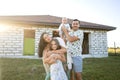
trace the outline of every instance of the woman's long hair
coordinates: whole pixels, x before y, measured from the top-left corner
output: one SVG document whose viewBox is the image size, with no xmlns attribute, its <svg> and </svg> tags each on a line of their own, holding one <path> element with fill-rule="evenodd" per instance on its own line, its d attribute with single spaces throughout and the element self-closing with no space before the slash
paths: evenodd
<svg viewBox="0 0 120 80">
<path fill-rule="evenodd" d="M 48 33 L 44 32 L 43 32 L 40 37 L 40 40 L 38 46 L 38 56 L 41 57 L 43 56 L 43 51 L 45 47 L 46 47 L 48 43 L 46 42 L 45 41 L 43 37 L 45 33 L 46 34 Z"/>
</svg>

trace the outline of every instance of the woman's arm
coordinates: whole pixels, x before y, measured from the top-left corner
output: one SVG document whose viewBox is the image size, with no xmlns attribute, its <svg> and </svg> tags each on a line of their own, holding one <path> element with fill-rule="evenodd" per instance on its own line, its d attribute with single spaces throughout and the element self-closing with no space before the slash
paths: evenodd
<svg viewBox="0 0 120 80">
<path fill-rule="evenodd" d="M 57 55 L 57 59 L 61 60 L 62 62 L 66 62 L 66 60 L 64 54 L 59 55 L 61 54 L 59 54 L 55 54 Z"/>
<path fill-rule="evenodd" d="M 44 53 L 43 58 L 44 63 L 51 64 L 55 63 L 56 61 L 55 56 L 51 56 L 51 54 L 49 54 L 46 50 L 42 53 Z"/>
<path fill-rule="evenodd" d="M 66 49 L 67 48 L 61 47 L 61 49 L 53 51 L 48 51 L 49 54 L 55 53 L 58 54 L 65 54 L 67 52 Z"/>
<path fill-rule="evenodd" d="M 62 54 L 66 53 L 67 52 L 65 43 L 63 39 L 61 38 L 56 38 L 58 41 L 61 47 L 61 49 L 54 51 L 53 52 L 53 53 Z"/>
<path fill-rule="evenodd" d="M 66 48 L 62 47 L 61 48 L 61 49 L 54 51 L 53 50 L 54 53 L 63 54 L 67 52 Z"/>
</svg>

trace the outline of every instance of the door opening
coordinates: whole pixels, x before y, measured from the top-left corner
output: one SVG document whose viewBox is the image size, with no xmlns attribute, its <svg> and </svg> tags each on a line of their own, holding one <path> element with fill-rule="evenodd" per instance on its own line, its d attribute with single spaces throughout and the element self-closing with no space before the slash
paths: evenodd
<svg viewBox="0 0 120 80">
<path fill-rule="evenodd" d="M 35 30 L 33 30 L 25 29 L 24 32 L 24 48 L 23 55 L 34 55 L 35 51 Z"/>
<path fill-rule="evenodd" d="M 84 37 L 82 47 L 83 51 L 82 49 L 82 54 L 89 54 L 89 33 L 84 33 Z"/>
</svg>

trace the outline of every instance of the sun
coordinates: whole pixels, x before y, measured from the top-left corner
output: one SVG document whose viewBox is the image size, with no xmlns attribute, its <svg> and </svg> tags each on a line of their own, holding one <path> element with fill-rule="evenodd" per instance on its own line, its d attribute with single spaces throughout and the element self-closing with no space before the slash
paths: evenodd
<svg viewBox="0 0 120 80">
<path fill-rule="evenodd" d="M 0 32 L 4 32 L 8 30 L 8 26 L 0 24 Z"/>
</svg>

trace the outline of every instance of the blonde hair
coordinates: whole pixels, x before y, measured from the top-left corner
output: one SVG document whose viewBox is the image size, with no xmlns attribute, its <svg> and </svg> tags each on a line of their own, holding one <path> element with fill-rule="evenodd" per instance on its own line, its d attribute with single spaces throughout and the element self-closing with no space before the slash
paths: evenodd
<svg viewBox="0 0 120 80">
<path fill-rule="evenodd" d="M 66 19 L 67 21 L 67 18 L 66 17 L 62 17 L 62 20 Z"/>
</svg>

